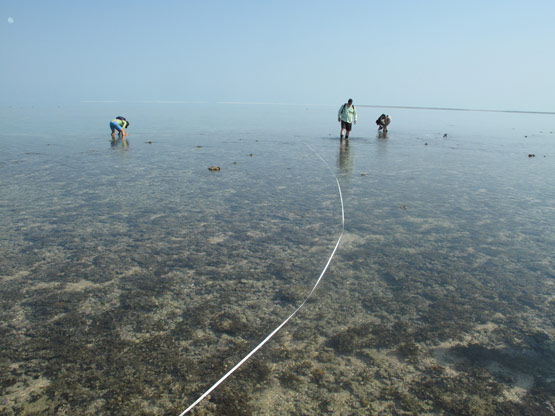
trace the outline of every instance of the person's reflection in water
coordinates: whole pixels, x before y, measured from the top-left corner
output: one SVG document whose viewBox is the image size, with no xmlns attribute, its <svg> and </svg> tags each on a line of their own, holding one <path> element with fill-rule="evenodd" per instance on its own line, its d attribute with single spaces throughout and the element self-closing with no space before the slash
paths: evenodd
<svg viewBox="0 0 555 416">
<path fill-rule="evenodd" d="M 123 137 L 117 139 L 113 138 L 110 141 L 110 142 L 112 149 L 114 149 L 120 146 L 121 146 L 122 149 L 126 149 L 129 145 L 129 141 Z"/>
<path fill-rule="evenodd" d="M 341 140 L 339 150 L 337 162 L 338 167 L 342 174 L 348 176 L 351 174 L 353 165 L 350 152 L 349 141 L 345 140 L 346 141 Z"/>
<path fill-rule="evenodd" d="M 377 149 L 376 153 L 378 157 L 378 158 L 382 159 L 386 157 L 387 156 L 388 144 L 389 140 L 383 140 L 388 138 L 386 132 L 381 132 L 381 131 L 377 133 L 376 138 Z"/>
</svg>

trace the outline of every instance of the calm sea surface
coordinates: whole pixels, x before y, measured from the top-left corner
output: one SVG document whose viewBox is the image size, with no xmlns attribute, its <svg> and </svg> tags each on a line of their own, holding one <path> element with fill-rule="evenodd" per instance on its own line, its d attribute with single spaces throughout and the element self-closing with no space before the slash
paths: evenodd
<svg viewBox="0 0 555 416">
<path fill-rule="evenodd" d="M 348 143 L 339 141 L 336 107 L 271 105 L 78 103 L 59 107 L 2 107 L 0 118 L 0 415 L 178 415 L 289 316 L 311 291 L 341 233 L 341 203 L 335 176 L 339 179 L 345 207 L 345 234 L 328 271 L 305 307 L 279 333 L 192 412 L 198 415 L 410 415 L 462 414 L 555 415 L 555 119 L 553 115 L 358 108 L 359 120 Z M 110 141 L 109 121 L 120 114 L 131 121 L 128 139 Z M 373 121 L 384 111 L 393 118 L 387 138 L 378 134 Z"/>
</svg>

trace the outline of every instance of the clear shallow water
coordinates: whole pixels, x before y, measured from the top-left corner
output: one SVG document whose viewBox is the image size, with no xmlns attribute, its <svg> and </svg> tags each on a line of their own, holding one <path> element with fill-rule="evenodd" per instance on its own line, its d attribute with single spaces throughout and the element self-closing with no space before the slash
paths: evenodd
<svg viewBox="0 0 555 416">
<path fill-rule="evenodd" d="M 325 264 L 341 231 L 340 205 L 334 177 L 318 157 L 303 143 L 310 144 L 339 176 L 345 202 L 346 234 L 329 270 L 310 302 L 288 326 L 198 407 L 198 414 L 497 414 L 552 414 L 555 408 L 554 278 L 555 120 L 549 115 L 392 110 L 393 122 L 386 140 L 375 132 L 376 109 L 359 108 L 359 121 L 348 146 L 337 140 L 336 107 L 145 104 L 128 105 L 83 103 L 67 108 L 3 108 L 0 117 L 4 128 L 0 135 L 1 335 L 1 411 L 6 414 L 179 414 L 295 309 L 308 293 Z M 129 144 L 110 143 L 108 120 L 122 112 L 131 122 Z M 221 166 L 221 172 L 208 172 L 209 165 Z"/>
</svg>

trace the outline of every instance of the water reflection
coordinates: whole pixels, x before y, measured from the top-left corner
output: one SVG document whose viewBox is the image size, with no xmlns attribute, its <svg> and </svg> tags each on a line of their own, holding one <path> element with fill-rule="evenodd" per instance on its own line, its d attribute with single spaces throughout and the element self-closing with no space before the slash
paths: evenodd
<svg viewBox="0 0 555 416">
<path fill-rule="evenodd" d="M 383 140 L 388 138 L 387 137 L 387 133 L 381 132 L 381 131 L 376 134 L 377 154 L 381 160 L 382 159 L 387 155 L 388 144 L 388 140 Z"/>
<path fill-rule="evenodd" d="M 348 140 L 341 140 L 340 142 L 338 155 L 337 158 L 337 165 L 341 173 L 349 177 L 353 168 L 353 159 L 351 156 L 351 151 Z"/>
<path fill-rule="evenodd" d="M 110 140 L 111 148 L 114 149 L 120 147 L 118 148 L 126 149 L 129 145 L 129 140 L 123 137 L 117 139 L 113 138 Z"/>
</svg>

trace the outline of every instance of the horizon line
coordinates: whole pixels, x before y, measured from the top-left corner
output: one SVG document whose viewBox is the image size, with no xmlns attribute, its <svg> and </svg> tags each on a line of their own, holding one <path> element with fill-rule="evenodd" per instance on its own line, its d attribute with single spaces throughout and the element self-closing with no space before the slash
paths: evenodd
<svg viewBox="0 0 555 416">
<path fill-rule="evenodd" d="M 490 109 L 447 107 L 418 106 L 385 105 L 365 104 L 357 104 L 356 107 L 369 108 L 391 108 L 398 109 L 421 110 L 446 111 L 487 112 L 503 113 L 524 114 L 555 115 L 555 111 L 536 111 L 526 110 Z M 159 100 L 146 100 L 128 101 L 106 100 L 80 100 L 79 103 L 120 103 L 143 104 L 211 104 L 210 102 L 204 101 Z M 333 104 L 317 104 L 295 103 L 273 102 L 241 101 L 215 101 L 214 104 L 233 105 L 272 105 L 295 106 L 333 106 Z"/>
<path fill-rule="evenodd" d="M 79 103 L 125 103 L 138 104 L 136 103 L 143 104 L 209 104 L 205 101 L 191 101 L 169 100 L 130 100 L 132 101 L 125 100 L 121 101 L 115 100 L 80 100 Z"/>
<path fill-rule="evenodd" d="M 555 115 L 555 112 L 540 111 L 518 110 L 505 110 L 483 109 L 462 108 L 446 107 L 435 107 L 413 106 L 404 106 L 382 105 L 373 105 L 359 104 L 358 107 L 373 108 L 391 108 L 406 109 L 429 110 L 452 111 L 484 112 L 512 113 L 532 114 Z"/>
</svg>

